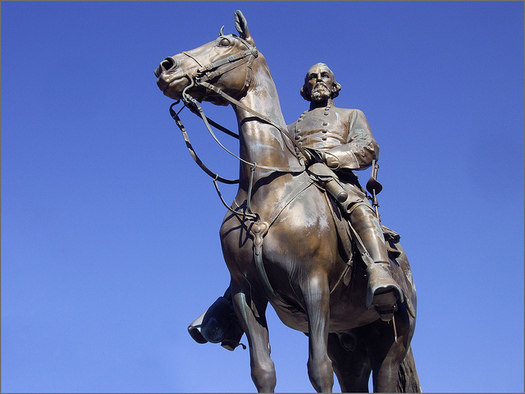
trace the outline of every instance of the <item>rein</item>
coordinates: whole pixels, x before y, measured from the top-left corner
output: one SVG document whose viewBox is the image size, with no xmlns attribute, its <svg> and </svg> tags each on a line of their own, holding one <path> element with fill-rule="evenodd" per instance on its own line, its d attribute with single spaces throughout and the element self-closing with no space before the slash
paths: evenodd
<svg viewBox="0 0 525 394">
<path fill-rule="evenodd" d="M 174 120 L 181 131 L 188 150 L 191 156 L 203 171 L 215 180 L 227 184 L 235 184 L 239 183 L 239 179 L 235 180 L 224 178 L 215 173 L 208 168 L 202 161 L 197 154 L 192 145 L 188 135 L 186 129 L 181 120 L 178 114 L 184 109 L 185 105 L 177 112 L 172 108 L 179 103 L 179 100 L 170 106 L 169 110 L 170 114 Z"/>
<path fill-rule="evenodd" d="M 287 130 L 268 117 L 265 116 L 241 103 L 241 102 L 235 99 L 224 92 L 220 89 L 204 81 L 196 80 L 195 83 L 208 89 L 213 91 L 232 104 L 250 113 L 266 123 L 270 124 L 274 127 L 284 136 L 289 139 L 296 148 L 302 153 L 304 157 L 308 157 L 303 147 L 299 145 Z"/>
<path fill-rule="evenodd" d="M 177 113 L 173 108 L 179 101 L 172 104 L 169 109 L 170 114 L 181 131 L 190 155 L 203 171 L 212 178 L 219 197 L 221 201 L 226 208 L 237 216 L 240 214 L 231 208 L 225 201 L 219 188 L 217 182 L 221 182 L 227 184 L 237 184 L 241 181 L 238 179 L 233 180 L 225 178 L 212 171 L 204 164 L 195 151 L 192 145 L 185 127 L 178 115 L 186 106 L 200 117 L 203 121 L 208 131 L 215 141 L 227 152 L 243 163 L 248 165 L 251 170 L 248 190 L 247 211 L 243 216 L 249 215 L 254 220 L 258 220 L 259 216 L 251 211 L 251 197 L 252 193 L 254 176 L 257 169 L 267 170 L 272 172 L 293 173 L 299 173 L 304 171 L 304 167 L 299 167 L 296 169 L 265 166 L 250 162 L 243 159 L 226 148 L 219 140 L 211 128 L 210 123 L 214 124 L 214 126 L 219 126 L 218 129 L 239 139 L 238 135 L 219 125 L 207 117 L 199 103 L 185 91 L 195 84 L 192 83 L 184 89 L 183 96 L 184 105 Z"/>
</svg>

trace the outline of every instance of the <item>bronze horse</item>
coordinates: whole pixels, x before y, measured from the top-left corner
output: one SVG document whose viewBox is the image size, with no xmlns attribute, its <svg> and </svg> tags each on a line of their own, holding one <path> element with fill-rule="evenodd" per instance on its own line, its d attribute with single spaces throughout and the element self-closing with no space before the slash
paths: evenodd
<svg viewBox="0 0 525 394">
<path fill-rule="evenodd" d="M 334 371 L 343 391 L 368 391 L 369 376 L 372 371 L 374 392 L 421 391 L 410 346 L 415 326 L 416 293 L 406 256 L 399 243 L 389 242 L 398 252 L 392 263 L 393 274 L 404 288 L 405 302 L 399 303 L 393 321 L 383 322 L 376 311 L 365 307 L 367 279 L 358 254 L 349 262 L 352 253 L 343 247 L 344 235 L 338 228 L 337 221 L 341 215 L 326 193 L 316 186 L 295 153 L 293 142 L 287 132 L 275 85 L 265 58 L 257 49 L 242 12 L 236 11 L 235 22 L 239 36 L 220 33 L 217 39 L 200 47 L 166 58 L 155 71 L 158 86 L 166 96 L 189 104 L 206 101 L 219 105 L 232 105 L 238 121 L 240 141 L 240 171 L 238 192 L 222 223 L 220 236 L 224 257 L 231 276 L 230 286 L 235 312 L 247 336 L 250 354 L 252 379 L 259 392 L 273 392 L 276 384 L 275 368 L 270 356 L 269 338 L 265 312 L 269 301 L 284 325 L 307 334 L 309 341 L 308 374 L 313 387 L 319 392 L 332 392 Z"/>
</svg>

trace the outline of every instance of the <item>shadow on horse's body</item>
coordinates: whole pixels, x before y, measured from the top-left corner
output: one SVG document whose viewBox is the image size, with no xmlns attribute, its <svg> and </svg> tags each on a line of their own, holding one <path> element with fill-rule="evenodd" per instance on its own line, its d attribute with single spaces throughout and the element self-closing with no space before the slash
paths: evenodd
<svg viewBox="0 0 525 394">
<path fill-rule="evenodd" d="M 295 154 L 282 114 L 275 85 L 263 55 L 257 51 L 243 15 L 237 10 L 234 20 L 241 37 L 220 34 L 217 39 L 200 47 L 165 59 L 156 71 L 159 88 L 168 96 L 177 100 L 182 98 L 188 104 L 204 100 L 220 105 L 233 104 L 239 126 L 241 167 L 238 192 L 222 223 L 220 236 L 224 257 L 231 275 L 230 287 L 235 311 L 249 342 L 252 378 L 259 392 L 273 392 L 276 382 L 274 365 L 270 357 L 269 337 L 265 315 L 267 304 L 271 303 L 280 319 L 289 327 L 307 334 L 309 338 L 308 372 L 311 383 L 317 391 L 331 392 L 334 370 L 344 391 L 368 391 L 368 378 L 373 371 L 374 391 L 392 392 L 419 389 L 410 344 L 415 325 L 415 292 L 406 255 L 398 243 L 399 257 L 391 264 L 398 281 L 402 280 L 408 305 L 399 303 L 393 322 L 382 322 L 375 310 L 365 308 L 367 281 L 364 267 L 356 263 L 346 264 L 350 253 L 341 247 L 341 236 L 325 193 L 316 187 Z"/>
</svg>

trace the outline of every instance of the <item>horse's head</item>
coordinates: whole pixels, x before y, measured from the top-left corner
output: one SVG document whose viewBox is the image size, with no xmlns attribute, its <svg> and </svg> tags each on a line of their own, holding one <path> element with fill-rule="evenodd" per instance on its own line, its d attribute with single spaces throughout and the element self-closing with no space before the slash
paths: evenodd
<svg viewBox="0 0 525 394">
<path fill-rule="evenodd" d="M 185 90 L 199 101 L 205 100 L 218 104 L 227 104 L 220 96 L 199 84 L 199 82 L 208 82 L 233 97 L 238 98 L 245 93 L 250 83 L 252 63 L 258 55 L 257 49 L 248 29 L 246 20 L 240 11 L 235 11 L 235 24 L 240 36 L 232 35 L 223 35 L 221 30 L 217 39 L 192 50 L 183 52 L 164 59 L 155 71 L 157 78 L 157 84 L 166 96 L 177 100 L 181 98 Z"/>
</svg>

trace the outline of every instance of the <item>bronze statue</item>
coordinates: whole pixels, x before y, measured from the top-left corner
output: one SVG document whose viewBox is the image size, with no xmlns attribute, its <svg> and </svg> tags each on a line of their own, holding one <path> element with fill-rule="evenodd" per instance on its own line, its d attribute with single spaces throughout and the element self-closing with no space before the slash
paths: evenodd
<svg viewBox="0 0 525 394">
<path fill-rule="evenodd" d="M 205 116 L 198 102 L 205 101 L 221 105 L 232 105 L 238 120 L 240 147 L 240 173 L 238 193 L 228 209 L 221 227 L 220 236 L 224 257 L 231 276 L 231 283 L 225 294 L 190 327 L 190 332 L 198 342 L 221 342 L 231 349 L 235 347 L 242 332 L 246 333 L 250 351 L 252 378 L 258 392 L 273 392 L 276 382 L 274 365 L 271 359 L 265 311 L 269 301 L 284 324 L 309 336 L 308 375 L 317 392 L 331 392 L 335 372 L 343 391 L 368 391 L 368 380 L 371 372 L 375 392 L 421 391 L 410 346 L 415 327 L 416 294 L 408 260 L 396 233 L 380 226 L 352 170 L 370 166 L 370 159 L 377 159 L 377 148 L 362 112 L 355 110 L 336 109 L 333 105 L 334 91 L 327 96 L 323 89 L 330 87 L 334 75 L 324 66 L 317 65 L 309 71 L 308 81 L 327 78 L 326 84 L 308 83 L 304 93 L 313 97 L 310 110 L 288 130 L 282 115 L 275 85 L 264 56 L 258 51 L 241 12 L 235 14 L 235 23 L 239 36 L 220 33 L 217 39 L 200 47 L 164 59 L 155 72 L 159 88 L 170 98 L 180 101 L 201 117 L 210 131 L 211 120 Z M 228 181 L 211 172 L 195 154 L 178 114 L 170 110 L 182 131 L 191 154 L 206 172 L 216 180 Z M 365 140 L 366 158 L 352 145 Z M 323 115 L 329 103 L 328 115 Z"/>
</svg>

